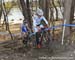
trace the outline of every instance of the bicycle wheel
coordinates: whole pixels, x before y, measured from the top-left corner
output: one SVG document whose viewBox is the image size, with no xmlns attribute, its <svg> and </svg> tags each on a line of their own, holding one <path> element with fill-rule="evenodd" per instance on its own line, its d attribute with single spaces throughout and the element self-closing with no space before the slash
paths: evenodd
<svg viewBox="0 0 75 60">
<path fill-rule="evenodd" d="M 28 45 L 32 48 L 35 48 L 36 46 L 36 40 L 35 35 L 33 35 L 29 37 Z"/>
<path fill-rule="evenodd" d="M 41 33 L 41 38 L 42 46 L 48 48 L 49 48 L 50 42 L 50 33 L 49 35 L 48 31 L 45 31 Z"/>
</svg>

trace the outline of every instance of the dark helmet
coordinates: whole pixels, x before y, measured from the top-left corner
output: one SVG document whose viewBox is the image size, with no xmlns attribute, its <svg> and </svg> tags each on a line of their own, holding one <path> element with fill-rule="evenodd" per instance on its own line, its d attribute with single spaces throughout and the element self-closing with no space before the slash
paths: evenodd
<svg viewBox="0 0 75 60">
<path fill-rule="evenodd" d="M 27 21 L 25 20 L 23 20 L 23 23 L 27 23 Z"/>
</svg>

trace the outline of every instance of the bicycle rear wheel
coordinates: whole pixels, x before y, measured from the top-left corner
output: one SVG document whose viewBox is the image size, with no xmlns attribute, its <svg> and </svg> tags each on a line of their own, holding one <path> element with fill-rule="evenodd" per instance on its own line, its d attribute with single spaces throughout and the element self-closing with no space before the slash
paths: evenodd
<svg viewBox="0 0 75 60">
<path fill-rule="evenodd" d="M 50 33 L 47 32 L 49 31 L 45 31 L 44 33 L 43 31 L 41 38 L 42 42 L 42 46 L 46 48 L 49 48 L 50 46 L 51 37 L 50 39 Z"/>
</svg>

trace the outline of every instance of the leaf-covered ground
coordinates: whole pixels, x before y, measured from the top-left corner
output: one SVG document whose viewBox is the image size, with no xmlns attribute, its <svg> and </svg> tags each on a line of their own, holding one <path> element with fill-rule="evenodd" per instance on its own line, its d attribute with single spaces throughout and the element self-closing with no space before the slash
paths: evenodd
<svg viewBox="0 0 75 60">
<path fill-rule="evenodd" d="M 36 49 L 38 48 L 30 48 L 20 47 L 16 49 L 12 49 L 4 48 L 3 52 L 0 48 L 0 60 L 75 60 L 74 56 L 75 58 L 75 45 L 73 44 L 72 44 L 68 45 L 70 44 L 62 45 L 59 43 L 55 41 L 51 44 L 50 49 L 44 48 Z"/>
</svg>

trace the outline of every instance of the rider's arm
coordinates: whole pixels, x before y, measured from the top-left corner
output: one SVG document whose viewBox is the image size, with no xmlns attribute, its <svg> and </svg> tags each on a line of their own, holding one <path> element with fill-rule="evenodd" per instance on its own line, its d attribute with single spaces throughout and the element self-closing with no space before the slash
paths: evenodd
<svg viewBox="0 0 75 60">
<path fill-rule="evenodd" d="M 48 26 L 48 22 L 44 16 L 43 19 Z"/>
<path fill-rule="evenodd" d="M 42 18 L 45 22 L 48 28 L 48 23 L 47 19 L 43 16 Z"/>
</svg>

